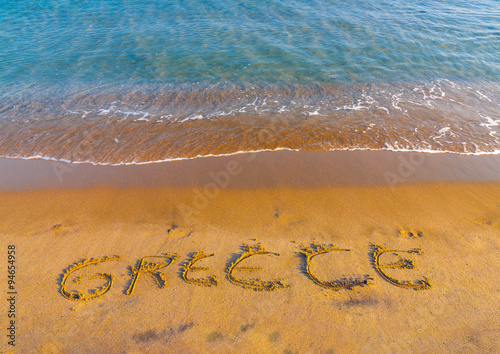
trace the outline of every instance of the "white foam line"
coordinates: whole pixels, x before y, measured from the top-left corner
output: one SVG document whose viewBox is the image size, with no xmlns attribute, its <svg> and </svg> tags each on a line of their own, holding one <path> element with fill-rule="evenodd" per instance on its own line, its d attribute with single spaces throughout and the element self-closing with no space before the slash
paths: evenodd
<svg viewBox="0 0 500 354">
<path fill-rule="evenodd" d="M 28 160 L 43 160 L 76 164 L 88 164 L 98 166 L 119 166 L 142 165 L 187 160 L 191 160 L 200 158 L 223 157 L 232 156 L 242 154 L 249 154 L 265 152 L 280 151 L 299 151 L 308 152 L 308 150 L 303 150 L 279 147 L 275 149 L 266 149 L 243 151 L 238 151 L 231 153 L 198 155 L 191 157 L 170 158 L 161 160 L 142 162 L 131 161 L 133 162 L 112 163 L 85 161 L 73 161 L 65 159 L 59 159 L 37 155 L 28 157 L 14 156 L 5 155 L 0 157 L 1 158 Z M 500 150 L 472 152 L 458 152 L 445 150 L 440 151 L 429 149 L 418 149 L 398 148 L 396 149 L 390 146 L 386 148 L 375 149 L 371 148 L 333 148 L 329 150 L 318 150 L 326 152 L 341 151 L 381 151 L 404 152 L 424 153 L 435 154 L 450 154 L 474 156 L 491 155 L 500 155 Z"/>
<path fill-rule="evenodd" d="M 196 120 L 203 119 L 203 115 L 199 114 L 197 115 L 192 115 L 188 117 L 183 119 L 184 120 L 179 121 L 180 123 L 185 122 L 191 120 Z"/>
<path fill-rule="evenodd" d="M 479 91 L 477 89 L 476 92 L 477 93 L 482 97 L 480 98 L 485 98 L 490 102 L 492 102 L 492 100 L 488 97 Z"/>
</svg>

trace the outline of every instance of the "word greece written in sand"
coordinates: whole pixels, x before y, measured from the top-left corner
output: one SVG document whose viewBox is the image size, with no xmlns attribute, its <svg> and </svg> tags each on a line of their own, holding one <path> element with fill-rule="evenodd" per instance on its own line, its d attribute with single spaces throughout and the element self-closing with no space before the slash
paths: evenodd
<svg viewBox="0 0 500 354">
<path fill-rule="evenodd" d="M 412 282 L 405 280 L 399 280 L 387 274 L 386 269 L 416 269 L 415 260 L 405 258 L 400 254 L 408 254 L 423 255 L 422 250 L 417 248 L 406 250 L 387 249 L 379 245 L 371 244 L 372 251 L 371 256 L 372 264 L 378 274 L 390 284 L 406 289 L 419 290 L 426 290 L 431 288 L 430 281 L 426 278 Z M 241 264 L 247 259 L 259 255 L 269 255 L 279 257 L 278 253 L 267 251 L 260 243 L 255 245 L 242 245 L 243 252 L 235 261 L 230 263 L 225 270 L 228 281 L 237 286 L 257 291 L 273 291 L 281 289 L 289 288 L 293 285 L 286 283 L 284 279 L 264 280 L 259 278 L 251 279 L 245 279 L 238 276 L 239 272 L 253 272 L 262 269 L 258 266 L 248 267 Z M 361 278 L 347 278 L 331 281 L 321 279 L 312 271 L 311 267 L 314 257 L 323 254 L 335 252 L 349 252 L 349 249 L 342 249 L 330 244 L 313 244 L 308 247 L 303 247 L 298 253 L 305 258 L 305 273 L 316 284 L 321 287 L 338 291 L 343 289 L 351 290 L 355 287 L 370 286 L 373 282 L 373 278 L 366 274 Z M 109 273 L 100 273 L 87 277 L 87 280 L 96 279 L 102 279 L 106 281 L 98 288 L 89 290 L 85 293 L 80 290 L 67 290 L 67 284 L 69 276 L 83 268 L 105 262 L 121 260 L 119 256 L 106 256 L 102 258 L 84 259 L 68 267 L 63 273 L 61 283 L 61 294 L 69 300 L 82 301 L 92 300 L 103 295 L 109 291 L 114 281 L 114 275 Z M 137 263 L 137 267 L 130 266 L 131 280 L 125 294 L 132 295 L 142 275 L 152 277 L 160 289 L 169 286 L 163 270 L 178 259 L 177 255 L 164 254 L 162 255 L 142 257 Z M 214 274 L 204 278 L 192 278 L 189 273 L 204 271 L 209 271 L 209 267 L 198 267 L 194 265 L 199 261 L 214 256 L 201 251 L 193 254 L 188 262 L 182 266 L 182 278 L 186 283 L 207 287 L 216 287 L 220 282 Z M 394 261 L 389 263 L 381 263 L 381 257 L 385 254 L 391 254 L 398 258 Z M 78 285 L 83 279 L 78 276 L 72 281 Z"/>
</svg>

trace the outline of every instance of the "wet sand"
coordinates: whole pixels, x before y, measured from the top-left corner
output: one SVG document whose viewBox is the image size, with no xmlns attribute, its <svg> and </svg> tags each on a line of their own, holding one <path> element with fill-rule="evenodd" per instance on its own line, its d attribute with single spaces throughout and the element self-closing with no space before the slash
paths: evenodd
<svg viewBox="0 0 500 354">
<path fill-rule="evenodd" d="M 9 346 L 6 336 L 0 345 L 1 351 L 38 352 L 276 352 L 482 352 L 499 350 L 500 334 L 500 157 L 358 151 L 324 153 L 276 152 L 198 159 L 140 166 L 103 166 L 73 165 L 47 161 L 0 160 L 0 237 L 6 265 L 8 245 L 16 245 L 16 347 Z M 197 251 L 212 256 L 200 259 L 185 270 Z M 78 261 L 93 258 L 102 261 L 79 268 Z M 9 318 L 4 313 L 1 326 L 7 328 Z M 105 256 L 120 258 L 103 260 Z"/>
</svg>

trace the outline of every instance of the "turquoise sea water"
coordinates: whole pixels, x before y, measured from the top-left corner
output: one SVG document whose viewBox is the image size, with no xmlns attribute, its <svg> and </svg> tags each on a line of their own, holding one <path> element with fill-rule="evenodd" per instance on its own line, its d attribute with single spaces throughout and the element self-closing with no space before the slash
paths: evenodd
<svg viewBox="0 0 500 354">
<path fill-rule="evenodd" d="M 500 146 L 500 3 L 496 1 L 405 1 L 401 0 L 237 1 L 6 1 L 0 3 L 0 147 L 1 156 L 40 157 L 99 163 L 143 162 L 241 151 L 284 148 L 304 150 L 376 149 L 447 151 L 466 153 L 499 153 Z"/>
</svg>

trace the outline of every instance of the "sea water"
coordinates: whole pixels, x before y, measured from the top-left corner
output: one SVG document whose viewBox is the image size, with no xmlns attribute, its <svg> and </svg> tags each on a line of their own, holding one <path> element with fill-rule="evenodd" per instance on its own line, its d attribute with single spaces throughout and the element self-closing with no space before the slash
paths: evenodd
<svg viewBox="0 0 500 354">
<path fill-rule="evenodd" d="M 0 2 L 0 156 L 30 158 L 35 157 L 101 164 L 143 163 L 191 157 L 277 149 L 310 150 L 380 149 L 475 154 L 500 153 L 500 3 L 493 1 L 437 0 L 433 1 L 371 0 L 348 1 L 334 0 L 303 1 L 289 0 L 252 1 L 211 0 L 161 1 L 157 0 L 103 1 L 5 1 Z"/>
</svg>

